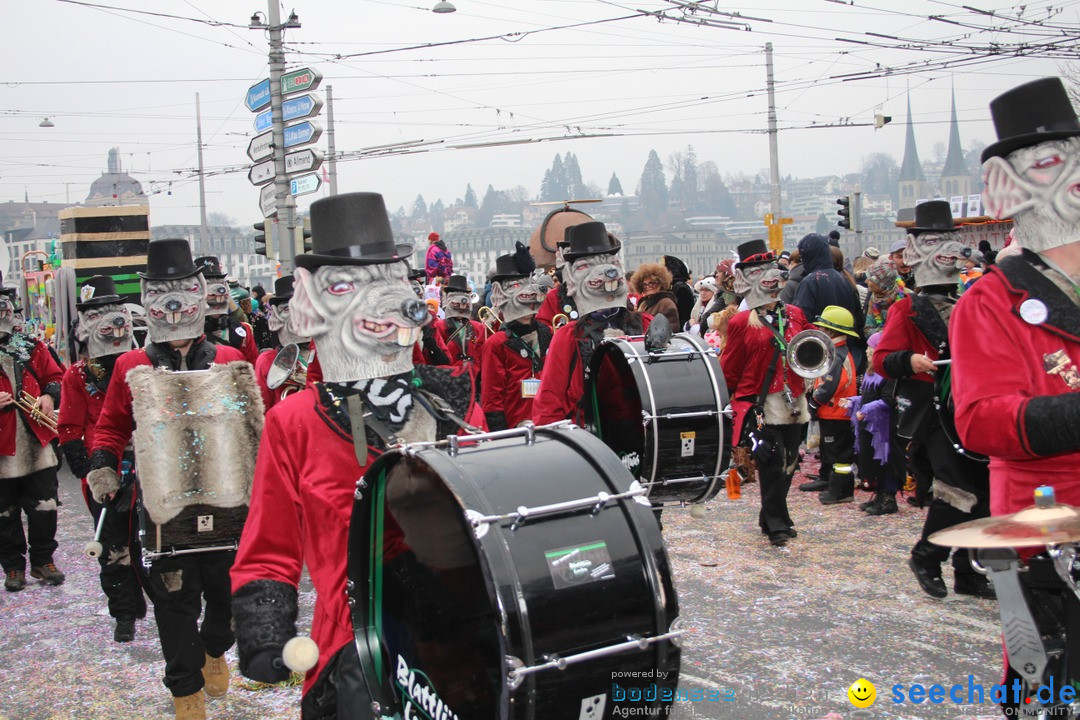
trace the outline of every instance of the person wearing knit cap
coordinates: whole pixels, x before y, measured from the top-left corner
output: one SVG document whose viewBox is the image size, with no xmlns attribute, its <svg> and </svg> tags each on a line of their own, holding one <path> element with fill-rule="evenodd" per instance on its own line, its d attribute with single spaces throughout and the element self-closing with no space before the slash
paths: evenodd
<svg viewBox="0 0 1080 720">
<path fill-rule="evenodd" d="M 425 259 L 425 267 L 428 285 L 435 283 L 435 278 L 441 278 L 444 283 L 449 281 L 450 277 L 454 274 L 454 270 L 452 254 L 437 232 L 431 232 L 428 237 L 429 244 Z"/>
<path fill-rule="evenodd" d="M 864 331 L 866 335 L 882 330 L 885 325 L 888 309 L 894 303 L 908 294 L 904 283 L 900 280 L 895 266 L 888 258 L 880 259 L 868 268 L 866 272 L 866 285 L 870 293 L 865 320 Z"/>
<path fill-rule="evenodd" d="M 872 260 L 877 260 L 880 256 L 880 251 L 875 247 L 867 247 L 863 253 L 864 256 Z"/>
<path fill-rule="evenodd" d="M 702 313 L 711 305 L 718 289 L 717 285 L 714 279 L 710 277 L 697 282 L 695 289 L 698 294 L 698 298 L 691 312 L 690 322 L 691 326 L 691 332 L 696 332 L 700 329 L 699 324 Z"/>
</svg>

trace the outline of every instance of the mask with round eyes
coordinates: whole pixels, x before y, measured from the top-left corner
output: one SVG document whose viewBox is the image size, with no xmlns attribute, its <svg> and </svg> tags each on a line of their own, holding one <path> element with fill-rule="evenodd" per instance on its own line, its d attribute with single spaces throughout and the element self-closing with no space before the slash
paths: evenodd
<svg viewBox="0 0 1080 720">
<path fill-rule="evenodd" d="M 903 255 L 903 263 L 912 268 L 917 287 L 927 287 L 937 285 L 952 285 L 956 283 L 965 260 L 970 254 L 970 249 L 958 240 L 959 232 L 924 232 L 908 235 L 908 242 Z"/>
<path fill-rule="evenodd" d="M 568 261 L 563 270 L 568 296 L 573 298 L 579 314 L 584 315 L 601 310 L 626 306 L 628 289 L 622 265 L 617 255 L 605 253 L 597 255 L 581 257 Z"/>
<path fill-rule="evenodd" d="M 471 316 L 472 306 L 472 302 L 471 293 L 443 290 L 441 302 L 445 317 L 450 318 L 467 318 Z"/>
<path fill-rule="evenodd" d="M 147 314 L 146 320 L 149 340 L 157 343 L 198 338 L 202 335 L 206 310 L 206 285 L 201 273 L 190 277 L 177 280 L 142 280 L 142 301 Z"/>
<path fill-rule="evenodd" d="M 275 303 L 270 305 L 267 320 L 268 330 L 277 333 L 278 344 L 283 346 L 293 343 L 305 347 L 311 338 L 296 334 L 290 327 L 291 312 L 289 303 Z"/>
<path fill-rule="evenodd" d="M 1006 158 L 991 157 L 983 165 L 983 201 L 986 214 L 995 218 L 1011 217 L 1014 221 L 1014 234 L 1021 247 L 1037 252 L 1080 241 L 1080 137 L 1046 142 L 1012 151 Z"/>
<path fill-rule="evenodd" d="M 210 316 L 217 316 L 227 314 L 229 307 L 230 292 L 228 284 L 223 280 L 215 279 L 206 281 L 207 289 L 206 301 L 208 309 L 206 314 Z"/>
<path fill-rule="evenodd" d="M 780 269 L 776 261 L 771 261 L 735 269 L 736 284 L 736 293 L 742 286 L 746 288 L 744 298 L 748 307 L 752 309 L 778 301 L 780 293 L 786 283 L 788 275 L 787 271 Z"/>
<path fill-rule="evenodd" d="M 15 306 L 9 295 L 0 295 L 0 334 L 9 334 L 15 331 Z"/>
<path fill-rule="evenodd" d="M 122 304 L 110 304 L 79 311 L 79 322 L 77 330 L 77 339 L 86 344 L 89 357 L 94 358 L 125 353 L 133 347 L 132 319 L 129 310 Z"/>
<path fill-rule="evenodd" d="M 492 301 L 492 308 L 503 322 L 510 322 L 535 315 L 541 304 L 543 295 L 534 277 L 524 277 L 509 279 L 492 283 L 491 295 Z"/>
</svg>

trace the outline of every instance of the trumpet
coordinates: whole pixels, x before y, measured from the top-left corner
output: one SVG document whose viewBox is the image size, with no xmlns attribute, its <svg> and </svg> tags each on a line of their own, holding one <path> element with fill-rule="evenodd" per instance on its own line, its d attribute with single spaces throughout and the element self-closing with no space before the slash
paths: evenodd
<svg viewBox="0 0 1080 720">
<path fill-rule="evenodd" d="M 15 401 L 16 406 L 27 414 L 31 420 L 46 427 L 55 433 L 58 429 L 58 421 L 53 415 L 43 412 L 36 404 L 38 399 L 25 391 L 22 391 Z"/>
<path fill-rule="evenodd" d="M 569 318 L 566 314 L 560 313 L 553 316 L 552 320 L 552 324 L 553 330 L 558 330 L 569 322 Z"/>
<path fill-rule="evenodd" d="M 499 319 L 497 315 L 490 307 L 483 306 L 478 309 L 477 314 L 478 319 L 483 323 L 489 335 L 496 333 L 496 327 L 499 323 Z"/>
<path fill-rule="evenodd" d="M 786 355 L 786 362 L 795 374 L 807 379 L 815 379 L 823 376 L 829 371 L 836 353 L 835 347 L 830 337 L 824 332 L 814 329 L 807 329 L 796 334 L 788 344 Z"/>
</svg>

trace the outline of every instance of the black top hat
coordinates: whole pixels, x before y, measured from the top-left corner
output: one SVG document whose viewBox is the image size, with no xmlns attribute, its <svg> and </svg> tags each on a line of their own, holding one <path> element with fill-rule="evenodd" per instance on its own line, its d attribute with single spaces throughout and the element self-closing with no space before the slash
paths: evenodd
<svg viewBox="0 0 1080 720">
<path fill-rule="evenodd" d="M 736 267 L 745 267 L 775 261 L 778 257 L 770 251 L 764 239 L 754 239 L 742 243 L 737 246 L 739 260 L 736 264 Z"/>
<path fill-rule="evenodd" d="M 580 257 L 619 253 L 622 245 L 610 235 L 603 222 L 593 221 L 570 226 L 565 229 L 565 241 L 567 246 L 563 253 L 564 259 L 571 262 Z"/>
<path fill-rule="evenodd" d="M 13 298 L 13 302 L 17 302 L 18 298 L 18 293 L 16 287 L 4 287 L 3 282 L 3 276 L 0 272 L 0 295 L 7 295 Z"/>
<path fill-rule="evenodd" d="M 459 292 L 472 293 L 466 277 L 461 275 L 453 275 L 446 284 L 441 287 L 444 292 Z"/>
<path fill-rule="evenodd" d="M 991 114 L 999 140 L 984 149 L 981 158 L 983 162 L 994 156 L 1004 157 L 1016 149 L 1048 141 L 1068 138 L 1080 135 L 1080 124 L 1060 78 L 1048 77 L 1026 83 L 1001 94 L 990 103 Z"/>
<path fill-rule="evenodd" d="M 201 269 L 204 278 L 209 279 L 222 279 L 226 277 L 226 273 L 221 268 L 219 259 L 215 256 L 204 256 L 195 259 L 194 264 Z"/>
<path fill-rule="evenodd" d="M 515 252 L 511 254 L 500 256 L 496 259 L 496 265 L 495 272 L 490 279 L 493 283 L 511 278 L 527 277 L 535 270 L 536 264 L 525 245 L 519 241 L 515 245 Z"/>
<path fill-rule="evenodd" d="M 121 299 L 116 292 L 114 280 L 111 276 L 95 275 L 87 279 L 79 291 L 79 299 L 76 303 L 76 310 L 81 311 L 94 307 L 120 303 Z"/>
<path fill-rule="evenodd" d="M 908 229 L 908 233 L 916 235 L 923 232 L 948 232 L 956 230 L 951 213 L 951 206 L 949 202 L 944 200 L 932 200 L 917 205 L 915 209 L 915 218 L 914 225 Z"/>
<path fill-rule="evenodd" d="M 423 269 L 410 269 L 407 276 L 410 282 L 417 281 L 421 281 L 426 280 L 426 271 Z"/>
<path fill-rule="evenodd" d="M 316 268 L 323 265 L 354 265 L 385 264 L 405 260 L 412 252 L 412 247 L 395 244 L 383 197 L 378 193 L 356 192 L 323 198 L 312 203 L 310 208 L 312 252 L 296 256 L 296 264 L 305 268 Z"/>
<path fill-rule="evenodd" d="M 274 286 L 274 295 L 268 302 L 272 305 L 276 305 L 286 303 L 293 297 L 294 291 L 294 276 L 290 274 L 275 279 Z"/>
<path fill-rule="evenodd" d="M 180 238 L 165 238 L 150 241 L 148 244 L 146 272 L 137 272 L 142 279 L 160 281 L 181 279 L 193 276 L 200 273 L 200 268 L 193 263 L 190 245 L 186 239 Z"/>
</svg>

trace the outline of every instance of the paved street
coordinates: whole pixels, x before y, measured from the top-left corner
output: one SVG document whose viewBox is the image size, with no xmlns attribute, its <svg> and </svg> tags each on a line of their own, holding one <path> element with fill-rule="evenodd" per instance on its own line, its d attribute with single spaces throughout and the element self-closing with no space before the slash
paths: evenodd
<svg viewBox="0 0 1080 720">
<path fill-rule="evenodd" d="M 721 497 L 710 505 L 703 520 L 692 519 L 688 508 L 665 511 L 664 523 L 685 626 L 691 630 L 683 651 L 681 688 L 724 691 L 731 701 L 679 702 L 672 718 L 751 718 L 763 720 L 809 720 L 863 717 L 937 719 L 1001 717 L 991 706 L 893 704 L 890 699 L 892 685 L 967 683 L 968 674 L 987 688 L 999 679 L 1000 652 L 994 602 L 953 596 L 938 602 L 923 595 L 906 567 L 907 552 L 921 525 L 922 513 L 902 503 L 900 516 L 868 519 L 851 504 L 824 509 L 813 496 L 793 490 L 790 502 L 800 536 L 785 549 L 772 549 L 756 529 L 757 485 L 748 485 L 738 502 Z M 97 580 L 97 564 L 80 556 L 93 531 L 75 480 L 64 470 L 61 481 L 60 550 L 56 559 L 69 578 L 61 588 L 42 587 L 33 581 L 21 594 L 0 593 L 0 655 L 3 659 L 3 681 L 0 685 L 0 720 L 43 720 L 124 719 L 165 720 L 172 717 L 172 703 L 159 678 L 163 669 L 152 618 L 139 623 L 137 641 L 124 646 L 111 642 L 112 625 Z M 236 677 L 228 697 L 209 703 L 208 717 L 218 720 L 269 720 L 298 717 L 299 688 L 247 689 Z M 862 676 L 877 686 L 878 700 L 870 709 L 856 712 L 846 697 L 847 687 Z M 303 593 L 302 624 L 310 621 L 311 592 Z M 235 673 L 235 650 L 228 653 Z"/>
</svg>

